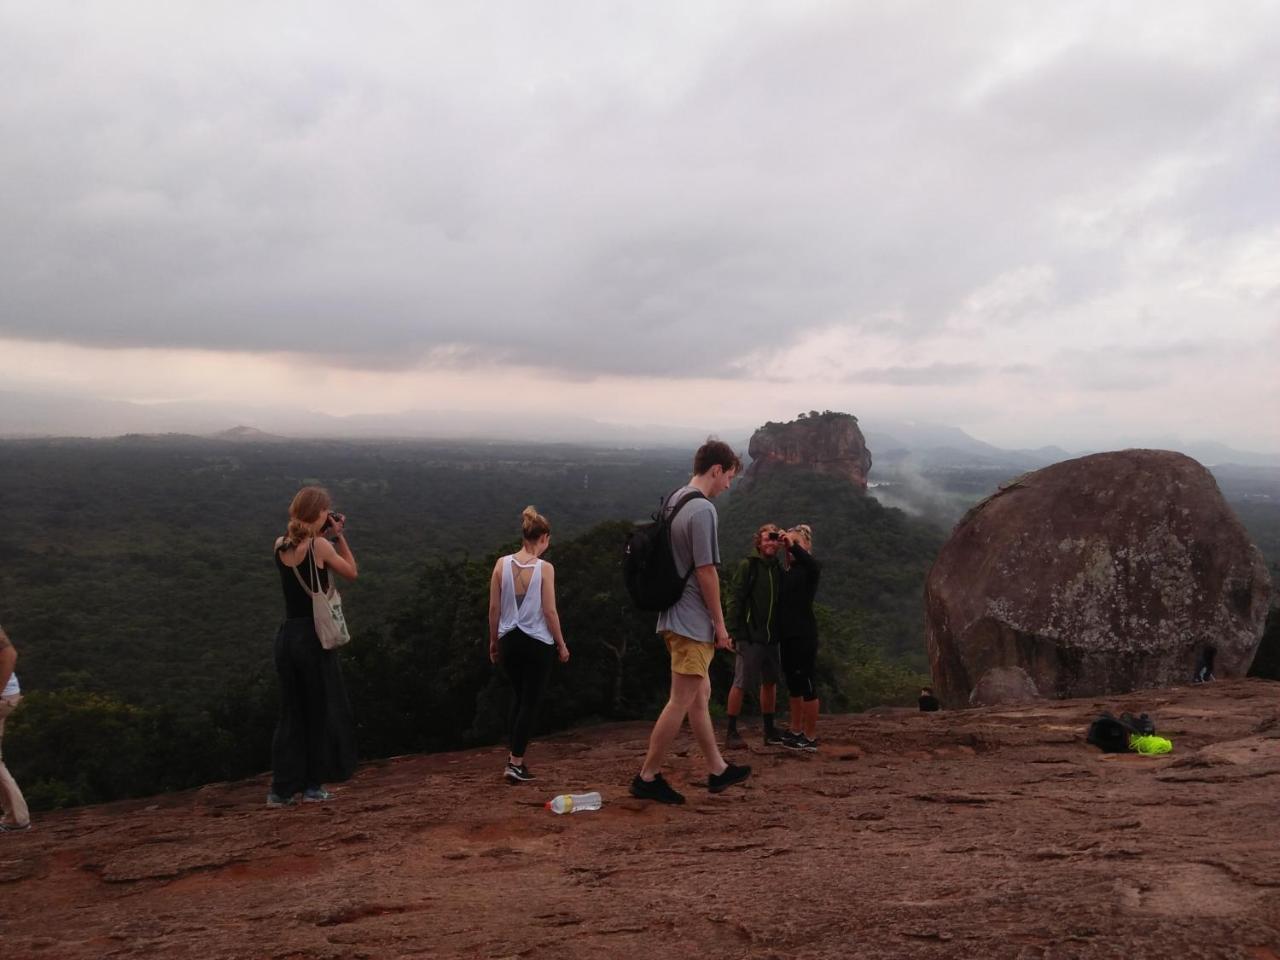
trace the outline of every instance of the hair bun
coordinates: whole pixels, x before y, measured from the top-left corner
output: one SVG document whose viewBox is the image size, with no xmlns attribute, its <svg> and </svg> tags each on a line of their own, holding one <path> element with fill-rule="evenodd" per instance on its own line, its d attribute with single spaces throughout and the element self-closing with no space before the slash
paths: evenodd
<svg viewBox="0 0 1280 960">
<path fill-rule="evenodd" d="M 550 532 L 550 525 L 546 518 L 541 515 L 533 505 L 529 505 L 522 512 L 521 518 L 522 536 L 525 540 L 533 541 Z"/>
</svg>

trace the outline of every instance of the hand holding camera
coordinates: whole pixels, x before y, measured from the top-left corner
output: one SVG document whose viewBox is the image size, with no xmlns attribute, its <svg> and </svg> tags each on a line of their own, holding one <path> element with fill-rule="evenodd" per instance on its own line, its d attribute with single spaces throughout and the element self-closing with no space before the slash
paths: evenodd
<svg viewBox="0 0 1280 960">
<path fill-rule="evenodd" d="M 327 537 L 338 537 L 342 536 L 345 525 L 345 515 L 330 510 L 328 517 L 322 526 L 320 532 L 321 535 Z"/>
</svg>

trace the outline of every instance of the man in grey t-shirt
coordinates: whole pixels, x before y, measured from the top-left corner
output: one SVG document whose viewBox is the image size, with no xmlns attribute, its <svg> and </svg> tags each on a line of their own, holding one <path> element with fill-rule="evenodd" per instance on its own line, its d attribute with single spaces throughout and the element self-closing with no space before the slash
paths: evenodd
<svg viewBox="0 0 1280 960">
<path fill-rule="evenodd" d="M 710 499 L 695 497 L 680 510 L 671 526 L 670 541 L 677 571 L 684 572 L 707 566 L 718 567 L 720 560 L 718 541 L 718 514 Z M 683 593 L 677 603 L 659 614 L 656 628 L 659 634 L 669 631 L 702 642 L 714 643 L 716 635 L 714 621 L 704 600 L 697 576 L 692 574 L 686 579 Z M 670 494 L 666 501 L 664 515 L 670 516 L 676 505 L 691 494 L 702 492 L 691 483 Z"/>
<path fill-rule="evenodd" d="M 657 627 L 667 646 L 671 659 L 671 690 L 669 700 L 655 723 L 640 773 L 631 781 L 632 796 L 668 803 L 683 803 L 685 798 L 666 782 L 659 770 L 662 759 L 686 717 L 709 769 L 708 789 L 716 793 L 749 777 L 750 767 L 727 763 L 719 752 L 709 711 L 710 687 L 708 671 L 715 649 L 733 649 L 725 623 L 720 597 L 717 515 L 711 500 L 728 489 L 741 464 L 729 445 L 710 438 L 694 455 L 694 474 L 687 485 L 667 498 L 667 512 L 695 491 L 703 496 L 689 501 L 678 513 L 670 531 L 673 556 L 678 571 L 688 571 L 684 592 L 675 605 L 660 614 Z"/>
</svg>

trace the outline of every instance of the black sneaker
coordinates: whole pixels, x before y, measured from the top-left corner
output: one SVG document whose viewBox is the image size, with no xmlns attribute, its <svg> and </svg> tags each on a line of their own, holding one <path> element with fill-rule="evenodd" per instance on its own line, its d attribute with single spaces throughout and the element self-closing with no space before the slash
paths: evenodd
<svg viewBox="0 0 1280 960">
<path fill-rule="evenodd" d="M 645 781 L 638 774 L 632 781 L 630 791 L 632 796 L 641 799 L 655 800 L 663 803 L 674 804 L 683 804 L 685 800 L 684 796 L 672 788 L 665 780 L 661 773 L 657 773 L 652 781 Z"/>
<path fill-rule="evenodd" d="M 536 778 L 524 763 L 518 765 L 508 762 L 504 771 L 504 776 L 507 781 L 513 784 L 523 782 L 529 782 L 535 780 Z"/>
<path fill-rule="evenodd" d="M 804 751 L 817 753 L 819 742 L 816 738 L 810 739 L 802 733 L 798 735 L 799 748 Z"/>
<path fill-rule="evenodd" d="M 764 744 L 768 746 L 777 745 L 783 745 L 787 732 L 774 729 L 765 732 L 764 739 Z"/>
<path fill-rule="evenodd" d="M 725 742 L 725 749 L 743 749 L 747 746 L 746 742 L 737 730 L 731 730 L 726 733 Z"/>
<path fill-rule="evenodd" d="M 729 763 L 723 773 L 710 775 L 708 781 L 708 790 L 713 793 L 718 793 L 732 785 L 746 780 L 751 772 L 751 767 L 746 765 L 737 765 Z"/>
<path fill-rule="evenodd" d="M 784 734 L 781 743 L 786 748 L 797 750 L 801 750 L 806 739 L 802 732 L 796 731 Z"/>
</svg>

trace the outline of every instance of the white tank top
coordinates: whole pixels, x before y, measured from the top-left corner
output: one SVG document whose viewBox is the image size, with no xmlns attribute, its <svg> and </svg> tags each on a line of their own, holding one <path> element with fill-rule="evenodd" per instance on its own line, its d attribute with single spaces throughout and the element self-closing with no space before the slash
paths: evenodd
<svg viewBox="0 0 1280 960">
<path fill-rule="evenodd" d="M 498 633 L 500 637 L 517 628 L 529 636 L 549 645 L 554 644 L 542 608 L 541 590 L 543 561 L 536 559 L 530 564 L 522 564 L 515 560 L 514 555 L 507 555 L 503 560 L 500 599 L 500 616 Z M 522 602 L 517 606 L 513 570 L 515 565 L 525 569 L 533 568 L 533 572 L 527 591 Z"/>
</svg>

